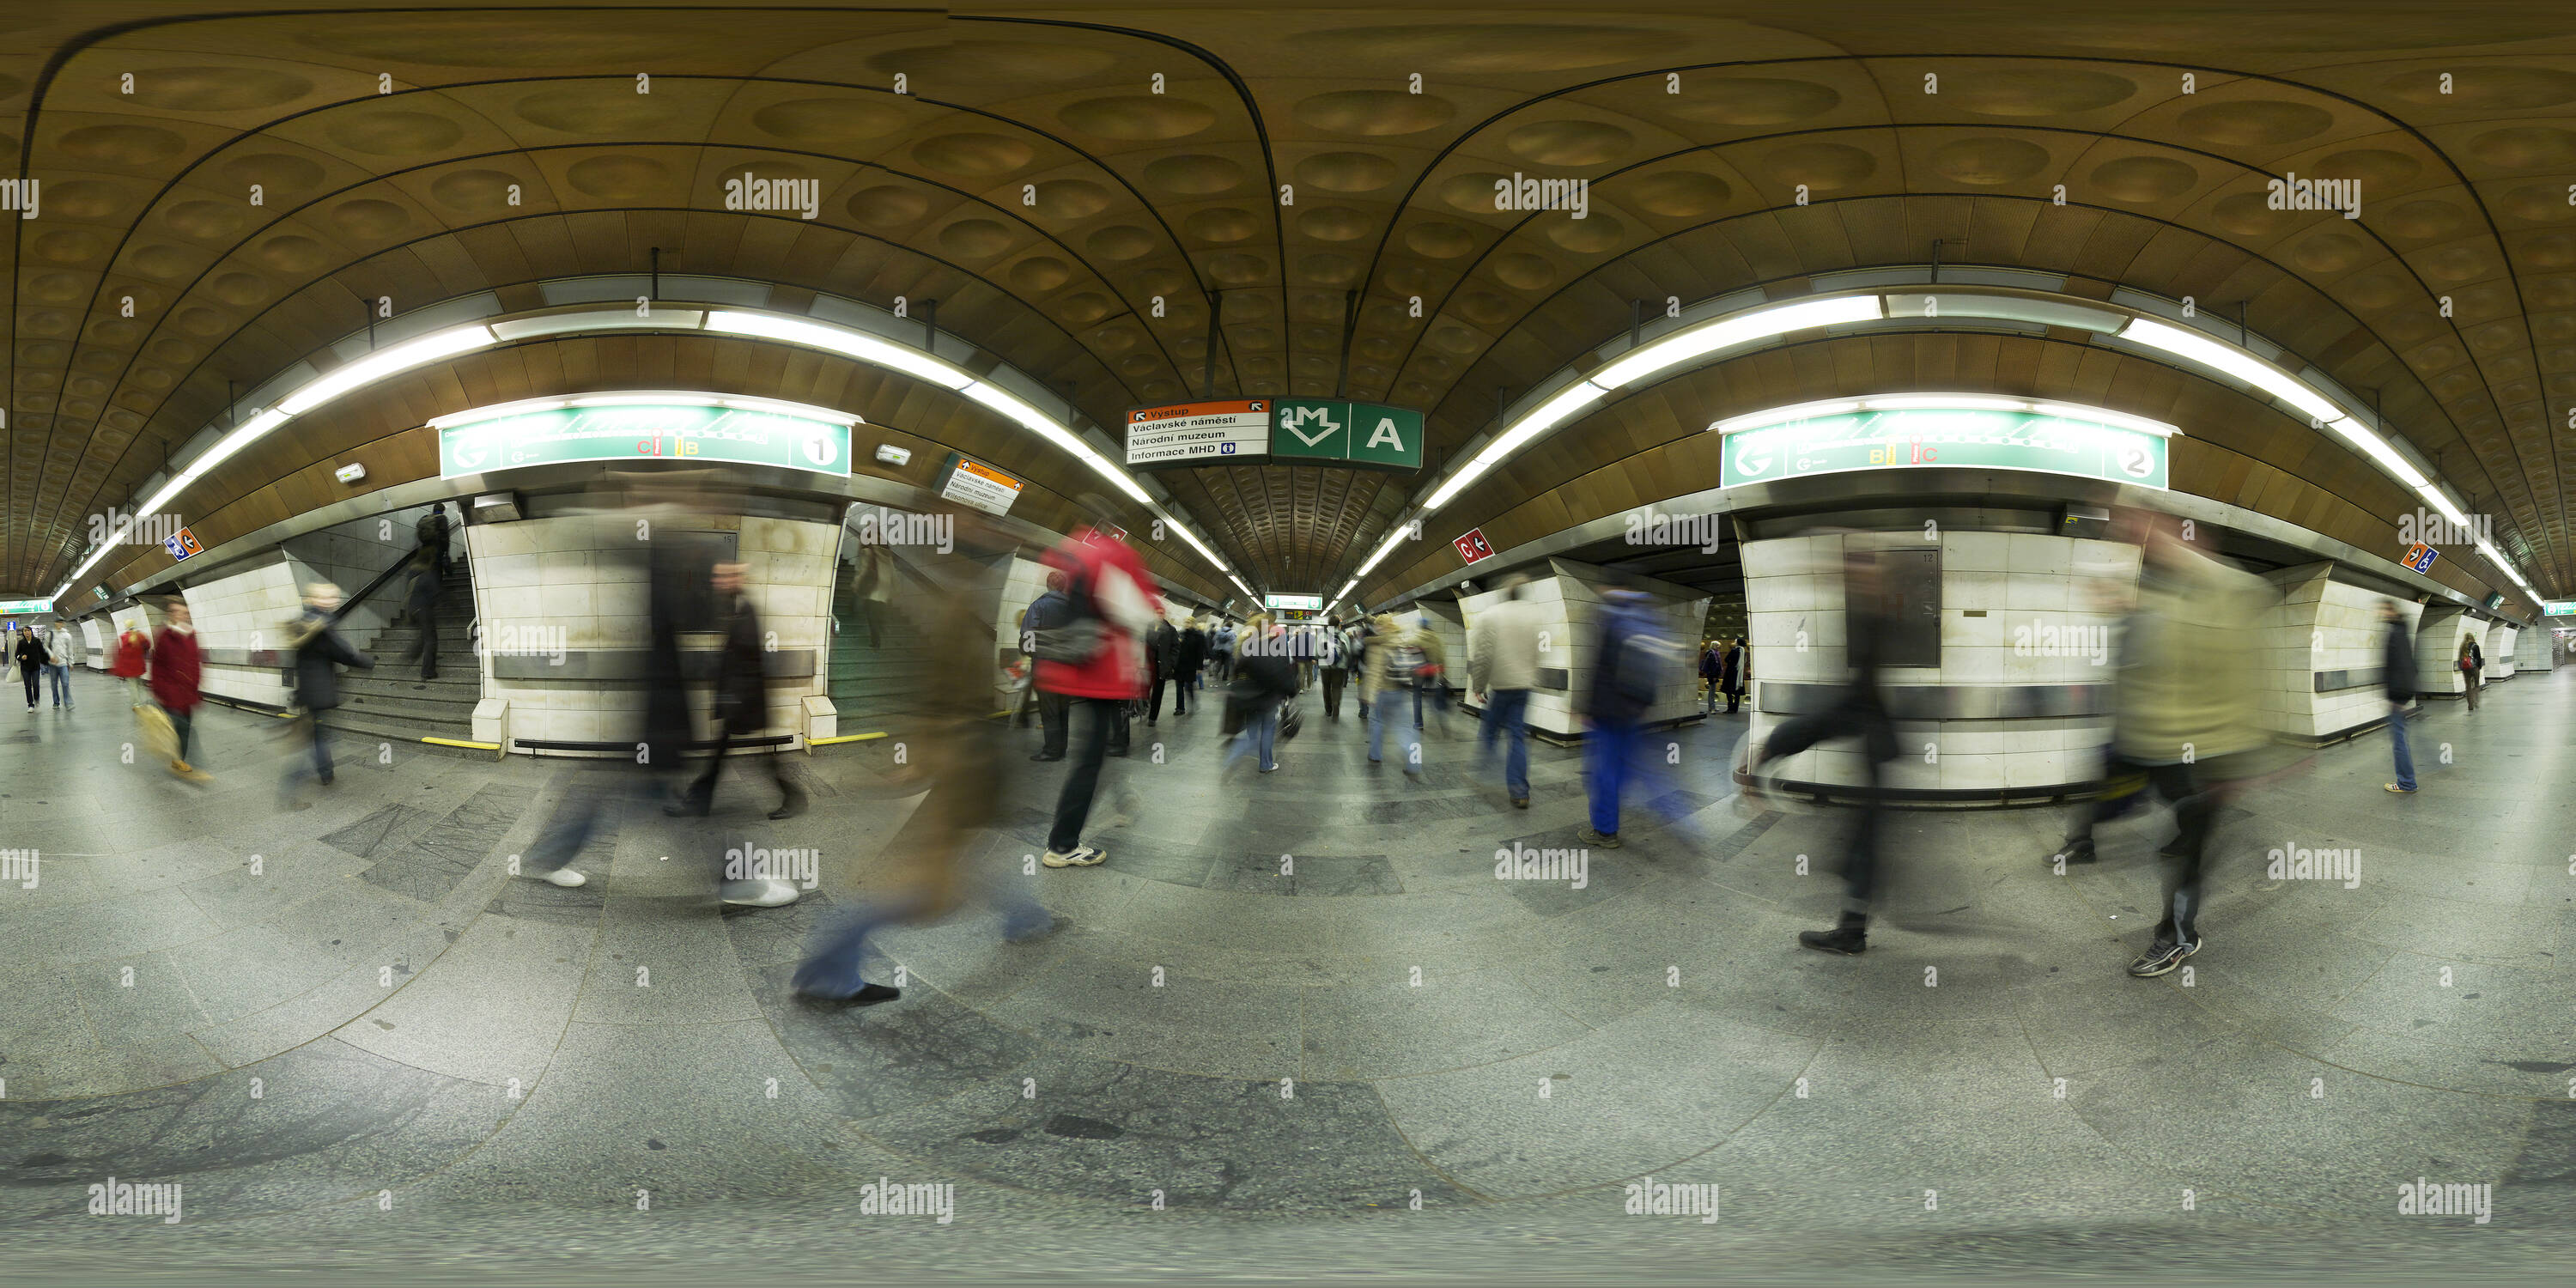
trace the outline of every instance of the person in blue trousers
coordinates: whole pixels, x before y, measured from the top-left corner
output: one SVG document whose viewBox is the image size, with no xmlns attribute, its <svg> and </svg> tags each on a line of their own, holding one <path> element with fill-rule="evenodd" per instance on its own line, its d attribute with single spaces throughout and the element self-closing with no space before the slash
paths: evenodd
<svg viewBox="0 0 2576 1288">
<path fill-rule="evenodd" d="M 2406 711 L 2415 696 L 2414 686 L 2416 662 L 2411 628 L 2394 600 L 2383 600 L 2380 613 L 2385 627 L 2383 642 L 2383 693 L 2391 707 L 2388 722 L 2394 756 L 2395 781 L 2383 785 L 2391 793 L 2410 794 L 2418 790 L 2406 725 Z"/>
</svg>

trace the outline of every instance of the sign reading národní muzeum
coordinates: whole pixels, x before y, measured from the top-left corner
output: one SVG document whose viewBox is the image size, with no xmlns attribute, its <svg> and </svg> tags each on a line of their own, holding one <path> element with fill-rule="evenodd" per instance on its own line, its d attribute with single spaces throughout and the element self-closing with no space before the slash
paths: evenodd
<svg viewBox="0 0 2576 1288">
<path fill-rule="evenodd" d="M 546 409 L 439 427 L 441 477 L 450 478 L 503 469 L 571 462 L 665 459 L 697 463 L 763 465 L 840 476 L 850 475 L 849 425 L 764 411 L 715 406 L 640 404 Z"/>
<path fill-rule="evenodd" d="M 1265 457 L 1291 464 L 1323 463 L 1404 471 L 1422 469 L 1424 448 L 1424 413 L 1390 406 L 1342 399 L 1280 398 L 1217 400 L 1130 409 L 1126 418 L 1126 464 L 1131 468 L 1247 463 Z"/>
<path fill-rule="evenodd" d="M 1721 474 L 1726 487 L 1830 472 L 1925 467 L 2004 469 L 2066 474 L 2163 489 L 2169 486 L 2166 438 L 2146 431 L 2038 412 L 1964 409 L 1907 409 L 1845 412 L 1726 433 L 1721 444 Z"/>
</svg>

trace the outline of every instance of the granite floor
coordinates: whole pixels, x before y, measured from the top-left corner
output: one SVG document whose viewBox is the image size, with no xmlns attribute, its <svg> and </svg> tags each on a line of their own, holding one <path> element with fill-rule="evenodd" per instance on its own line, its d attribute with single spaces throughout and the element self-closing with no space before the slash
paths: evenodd
<svg viewBox="0 0 2576 1288">
<path fill-rule="evenodd" d="M 576 891 L 509 875 L 560 802 L 607 779 L 578 762 L 474 759 L 343 739 L 338 784 L 281 805 L 279 721 L 213 708 L 201 720 L 203 788 L 134 762 L 122 691 L 83 676 L 75 711 L 0 709 L 0 849 L 37 852 L 36 880 L 0 884 L 0 1228 L 29 1280 L 161 1275 L 706 1280 L 1335 1278 L 1772 1281 L 2082 1274 L 2098 1278 L 2511 1277 L 2567 1260 L 2576 1210 L 2576 738 L 2576 674 L 2503 682 L 2476 714 L 2442 703 L 2414 725 L 2424 791 L 2390 796 L 2383 735 L 2328 749 L 2231 809 L 2192 972 L 2142 982 L 2123 972 L 2156 914 L 2162 814 L 2110 825 L 2101 865 L 2051 872 L 2061 810 L 1898 814 L 1887 845 L 1893 878 L 1865 957 L 1802 952 L 1793 932 L 1831 919 L 1843 815 L 1749 809 L 1726 776 L 1743 720 L 1721 716 L 1658 739 L 1665 776 L 1631 802 L 1623 849 L 1587 851 L 1580 879 L 1497 879 L 1497 852 L 1582 850 L 1579 756 L 1534 746 L 1532 807 L 1513 811 L 1477 764 L 1470 719 L 1431 734 L 1421 781 L 1366 763 L 1363 727 L 1319 710 L 1270 776 L 1221 772 L 1213 716 L 1163 717 L 1107 775 L 1093 827 L 1106 867 L 1028 874 L 1063 767 L 1011 758 L 974 860 L 981 875 L 1034 892 L 1060 919 L 1056 934 L 1013 946 L 985 906 L 885 934 L 869 977 L 903 982 L 900 1001 L 857 1011 L 798 1004 L 784 983 L 816 921 L 886 885 L 887 848 L 914 808 L 892 738 L 798 757 L 815 809 L 773 825 L 765 775 L 734 766 L 708 820 L 629 809 L 593 838 Z M 817 887 L 786 909 L 721 909 L 712 882 L 728 848 L 812 853 Z M 90 1185 L 179 1183 L 182 1217 L 91 1215 Z M 2400 1184 L 2489 1185 L 2487 1216 L 2399 1215 Z M 2262 879 L 2270 849 L 2353 851 L 2357 880 Z M 1629 1186 L 1717 1186 L 1717 1216 L 1628 1212 Z M 950 1217 L 876 1210 L 882 1184 L 942 1197 Z"/>
</svg>

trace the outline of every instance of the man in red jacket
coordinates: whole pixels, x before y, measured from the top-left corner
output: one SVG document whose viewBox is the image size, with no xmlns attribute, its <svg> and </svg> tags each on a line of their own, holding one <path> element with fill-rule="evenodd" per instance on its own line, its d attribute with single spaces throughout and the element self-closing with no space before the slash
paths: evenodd
<svg viewBox="0 0 2576 1288">
<path fill-rule="evenodd" d="M 1096 636 L 1098 642 L 1077 660 L 1049 660 L 1040 653 L 1034 684 L 1039 691 L 1063 696 L 1081 717 L 1081 734 L 1073 748 L 1075 758 L 1062 790 L 1043 863 L 1050 868 L 1097 865 L 1106 859 L 1105 851 L 1080 841 L 1114 729 L 1125 727 L 1125 703 L 1143 697 L 1147 684 L 1144 635 L 1164 609 L 1140 557 L 1125 541 L 1086 525 L 1045 556 L 1046 565 L 1064 571 L 1074 623 L 1045 632 L 1083 641 Z"/>
<path fill-rule="evenodd" d="M 193 630 L 190 609 L 183 600 L 173 598 L 165 606 L 165 625 L 150 649 L 151 663 L 150 685 L 155 699 L 174 726 L 177 754 L 170 766 L 172 773 L 193 782 L 208 782 L 211 776 L 187 763 L 192 737 L 193 713 L 199 704 L 202 669 L 201 655 Z"/>
</svg>

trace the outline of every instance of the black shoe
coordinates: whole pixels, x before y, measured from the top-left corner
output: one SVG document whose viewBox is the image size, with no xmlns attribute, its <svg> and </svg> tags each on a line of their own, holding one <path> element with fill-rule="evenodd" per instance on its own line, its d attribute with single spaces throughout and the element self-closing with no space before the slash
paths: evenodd
<svg viewBox="0 0 2576 1288">
<path fill-rule="evenodd" d="M 1033 755 L 1029 759 L 1035 762 L 1051 762 L 1060 761 L 1066 758 L 1063 753 L 1050 754 L 1041 752 Z"/>
<path fill-rule="evenodd" d="M 2158 937 L 2151 945 L 2147 952 L 2128 967 L 2131 976 L 2143 978 L 2159 976 L 2169 973 L 2180 966 L 2185 958 L 2197 952 L 2201 941 L 2177 942 Z"/>
<path fill-rule="evenodd" d="M 804 812 L 808 803 L 808 797 L 800 792 L 791 795 L 784 799 L 778 808 L 769 813 L 768 817 L 774 821 L 781 821 L 795 817 Z"/>
<path fill-rule="evenodd" d="M 1845 955 L 1858 955 L 1866 950 L 1865 930 L 1859 926 L 1843 925 L 1832 930 L 1800 932 L 1798 937 L 1801 945 L 1808 948 Z"/>
<path fill-rule="evenodd" d="M 686 797 L 665 805 L 663 812 L 671 817 L 707 816 L 711 811 L 711 796 L 702 798 L 696 797 Z"/>
<path fill-rule="evenodd" d="M 1513 808 L 1525 810 L 1529 808 L 1529 798 L 1525 796 L 1517 796 L 1511 798 L 1510 802 Z"/>
<path fill-rule="evenodd" d="M 1617 834 L 1602 834 L 1588 827 L 1580 834 L 1579 839 L 1588 847 L 1612 849 L 1620 848 L 1622 843 Z"/>
<path fill-rule="evenodd" d="M 2068 842 L 2048 858 L 2052 867 L 2062 863 L 2070 865 L 2098 862 L 2098 853 L 2092 841 Z"/>
<path fill-rule="evenodd" d="M 798 991 L 797 995 L 800 999 L 816 1003 L 860 1007 L 870 1006 L 898 999 L 901 995 L 900 990 L 885 985 L 867 984 L 855 993 L 842 998 Z"/>
</svg>

